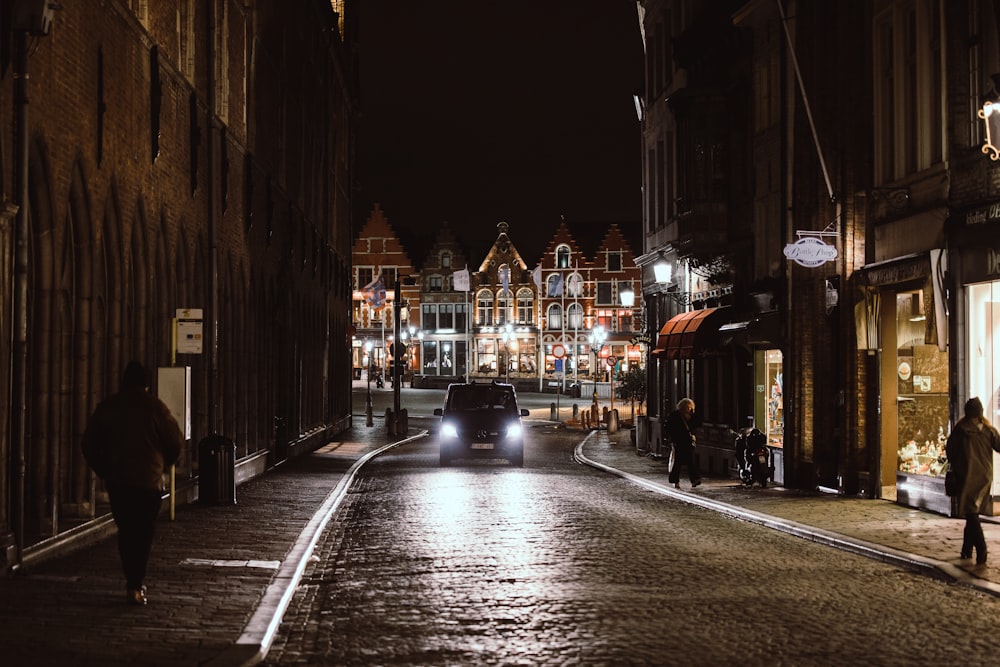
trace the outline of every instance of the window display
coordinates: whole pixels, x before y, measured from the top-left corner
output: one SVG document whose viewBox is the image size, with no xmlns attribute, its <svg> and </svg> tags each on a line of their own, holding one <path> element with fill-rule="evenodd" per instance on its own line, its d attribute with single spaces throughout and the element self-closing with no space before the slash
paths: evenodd
<svg viewBox="0 0 1000 667">
<path fill-rule="evenodd" d="M 927 323 L 924 307 L 924 292 L 920 290 L 896 294 L 897 350 L 896 355 L 897 407 L 897 470 L 904 473 L 920 475 L 943 476 L 946 466 L 944 447 L 950 430 L 948 384 L 948 354 L 939 350 L 938 346 L 925 344 Z"/>
<path fill-rule="evenodd" d="M 783 448 L 784 420 L 784 388 L 783 355 L 781 349 L 759 349 L 755 351 L 754 366 L 754 373 L 756 389 L 754 403 L 754 418 L 752 426 L 762 431 L 767 439 L 767 446 Z"/>
</svg>

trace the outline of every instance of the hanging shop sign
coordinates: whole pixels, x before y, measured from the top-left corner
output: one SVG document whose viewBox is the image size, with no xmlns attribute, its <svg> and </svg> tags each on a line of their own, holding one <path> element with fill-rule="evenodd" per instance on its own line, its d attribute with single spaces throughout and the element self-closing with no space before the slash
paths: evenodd
<svg viewBox="0 0 1000 667">
<path fill-rule="evenodd" d="M 834 246 L 824 243 L 821 239 L 809 236 L 805 236 L 796 241 L 785 246 L 783 253 L 787 258 L 804 267 L 817 267 L 837 258 L 838 252 Z"/>
</svg>

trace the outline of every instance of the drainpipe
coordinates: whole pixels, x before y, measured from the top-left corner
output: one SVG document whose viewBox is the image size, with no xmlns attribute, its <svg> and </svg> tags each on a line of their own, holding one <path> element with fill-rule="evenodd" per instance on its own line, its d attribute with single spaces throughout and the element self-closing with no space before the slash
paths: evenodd
<svg viewBox="0 0 1000 667">
<path fill-rule="evenodd" d="M 14 36 L 14 118 L 15 132 L 14 194 L 18 210 L 15 218 L 14 233 L 15 252 L 14 261 L 12 369 L 11 432 L 15 455 L 14 460 L 15 481 L 13 516 L 15 527 L 15 561 L 12 571 L 19 570 L 23 562 L 25 516 L 26 424 L 28 295 L 29 257 L 28 202 L 28 113 L 27 30 L 16 30 Z"/>
<path fill-rule="evenodd" d="M 218 373 L 218 297 L 219 289 L 217 220 L 220 209 L 220 185 L 217 181 L 217 174 L 222 173 L 217 164 L 219 153 L 217 145 L 220 136 L 216 111 L 215 47 L 216 35 L 216 4 L 212 3 L 208 6 L 207 29 L 206 67 L 207 109 L 209 136 L 207 147 L 207 172 L 209 200 L 207 226 L 209 249 L 209 302 L 206 333 L 209 371 L 207 381 L 208 404 L 207 409 L 207 425 L 209 434 L 219 433 L 217 421 L 218 409 L 218 398 L 216 390 Z"/>
</svg>

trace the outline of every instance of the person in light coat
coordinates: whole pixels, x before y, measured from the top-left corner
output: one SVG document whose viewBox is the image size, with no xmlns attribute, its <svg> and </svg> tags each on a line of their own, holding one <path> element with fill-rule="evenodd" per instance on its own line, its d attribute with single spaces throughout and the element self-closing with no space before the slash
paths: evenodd
<svg viewBox="0 0 1000 667">
<path fill-rule="evenodd" d="M 983 565 L 987 558 L 987 547 L 979 516 L 985 509 L 993 478 L 993 451 L 1000 452 L 1000 433 L 984 417 L 982 403 L 977 396 L 966 401 L 964 411 L 965 415 L 956 425 L 947 441 L 946 450 L 949 464 L 959 477 L 958 508 L 959 515 L 966 518 L 961 555 L 963 559 L 971 559 L 974 546 L 976 551 L 976 564 Z"/>
</svg>

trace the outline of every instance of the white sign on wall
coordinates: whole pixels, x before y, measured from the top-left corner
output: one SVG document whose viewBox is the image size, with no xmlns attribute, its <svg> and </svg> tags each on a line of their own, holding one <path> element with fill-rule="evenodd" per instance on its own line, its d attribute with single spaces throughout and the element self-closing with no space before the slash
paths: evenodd
<svg viewBox="0 0 1000 667">
<path fill-rule="evenodd" d="M 804 267 L 816 267 L 836 259 L 838 255 L 836 247 L 827 244 L 818 238 L 806 236 L 793 243 L 785 245 L 783 253 L 787 258 Z"/>
<path fill-rule="evenodd" d="M 203 350 L 203 320 L 202 309 L 176 309 L 176 332 L 177 336 L 176 351 L 181 354 L 201 354 Z"/>
</svg>

